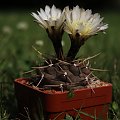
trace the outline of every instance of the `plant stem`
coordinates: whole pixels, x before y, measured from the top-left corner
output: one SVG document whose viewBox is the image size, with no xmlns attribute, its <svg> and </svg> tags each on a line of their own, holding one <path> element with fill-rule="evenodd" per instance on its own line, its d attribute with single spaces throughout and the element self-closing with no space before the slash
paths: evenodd
<svg viewBox="0 0 120 120">
<path fill-rule="evenodd" d="M 52 41 L 55 51 L 57 58 L 61 60 L 64 60 L 63 54 L 63 50 L 61 42 L 61 40 L 55 40 L 53 41 L 52 39 Z"/>
<path fill-rule="evenodd" d="M 63 54 L 63 50 L 61 42 L 62 40 L 63 30 L 60 32 L 55 29 L 53 25 L 51 28 L 51 30 L 50 32 L 47 28 L 46 30 L 48 34 L 48 36 L 51 40 L 54 47 L 57 58 L 61 60 L 64 60 Z"/>
<path fill-rule="evenodd" d="M 82 39 L 78 36 L 75 37 L 75 38 L 72 36 L 70 36 L 71 41 L 71 45 L 67 55 L 67 59 L 71 61 L 74 60 L 74 59 L 78 52 L 80 48 L 84 43 L 84 39 Z"/>
</svg>

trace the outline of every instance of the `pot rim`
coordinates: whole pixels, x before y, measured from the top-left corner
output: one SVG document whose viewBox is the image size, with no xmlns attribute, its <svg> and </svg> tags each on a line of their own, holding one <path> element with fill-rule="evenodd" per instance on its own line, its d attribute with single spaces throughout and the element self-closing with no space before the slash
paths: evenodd
<svg viewBox="0 0 120 120">
<path fill-rule="evenodd" d="M 21 84 L 31 89 L 34 89 L 35 91 L 38 91 L 44 93 L 44 94 L 50 94 L 50 95 L 59 94 L 60 95 L 60 94 L 65 94 L 68 93 L 69 91 L 66 90 L 62 92 L 62 91 L 55 91 L 55 90 L 42 90 L 36 87 L 33 87 L 26 84 L 25 84 L 25 82 L 23 82 L 23 80 L 26 80 L 29 81 L 30 79 L 29 78 L 17 78 L 17 79 L 15 79 L 14 83 L 18 83 Z M 96 90 L 100 88 L 106 88 L 106 87 L 111 86 L 112 87 L 112 84 L 107 82 L 104 82 L 105 84 L 104 86 L 98 86 L 98 87 L 94 87 L 94 88 L 79 88 L 79 89 L 74 90 L 74 92 L 79 92 L 79 91 L 86 91 L 87 89 L 88 91 L 90 90 L 93 91 L 94 89 Z M 22 82 L 21 81 L 22 81 Z"/>
</svg>

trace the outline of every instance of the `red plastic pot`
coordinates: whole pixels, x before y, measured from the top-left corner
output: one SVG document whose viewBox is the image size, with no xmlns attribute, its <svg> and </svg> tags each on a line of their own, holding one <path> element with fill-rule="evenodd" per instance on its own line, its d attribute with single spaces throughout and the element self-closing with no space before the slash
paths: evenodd
<svg viewBox="0 0 120 120">
<path fill-rule="evenodd" d="M 20 78 L 15 80 L 15 89 L 19 112 L 24 115 L 26 114 L 30 116 L 32 120 L 40 120 L 44 119 L 42 117 L 43 114 L 45 120 L 61 120 L 65 117 L 66 113 L 74 117 L 74 118 L 79 114 L 82 119 L 83 120 L 93 120 L 97 118 L 101 120 L 107 120 L 108 111 L 109 103 L 111 102 L 112 92 L 112 85 L 109 83 L 105 83 L 106 85 L 101 87 L 93 88 L 93 90 L 89 88 L 79 89 L 78 89 L 74 91 L 74 95 L 72 98 L 68 98 L 68 92 L 66 91 L 64 92 L 58 91 L 49 92 L 51 91 L 42 91 L 33 87 L 26 85 L 26 81 L 29 79 L 27 79 Z M 28 111 L 27 112 L 25 108 L 27 108 Z M 77 111 L 78 109 L 79 111 L 79 112 Z M 94 93 L 93 91 L 94 89 Z"/>
</svg>

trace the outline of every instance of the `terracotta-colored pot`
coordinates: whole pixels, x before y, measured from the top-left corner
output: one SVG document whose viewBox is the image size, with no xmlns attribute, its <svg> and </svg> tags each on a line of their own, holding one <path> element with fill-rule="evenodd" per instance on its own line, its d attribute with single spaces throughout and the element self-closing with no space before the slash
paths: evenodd
<svg viewBox="0 0 120 120">
<path fill-rule="evenodd" d="M 111 102 L 112 92 L 112 85 L 109 83 L 105 83 L 106 85 L 101 87 L 93 88 L 93 90 L 90 88 L 85 88 L 74 90 L 74 95 L 72 98 L 68 98 L 68 93 L 67 91 L 63 92 L 59 91 L 42 91 L 38 89 L 35 87 L 28 86 L 25 82 L 29 80 L 28 79 L 20 78 L 15 80 L 15 91 L 18 105 L 19 111 L 21 114 L 26 115 L 31 117 L 31 120 L 62 120 L 65 117 L 66 113 L 74 117 L 75 118 L 78 113 L 79 113 L 81 118 L 83 119 L 81 120 L 93 120 L 96 118 L 100 119 L 101 120 L 107 120 L 108 111 L 109 103 Z M 44 119 L 43 118 L 42 116 L 44 116 Z M 77 110 L 79 110 L 79 112 L 78 112 Z M 94 93 L 93 91 L 94 89 Z"/>
</svg>

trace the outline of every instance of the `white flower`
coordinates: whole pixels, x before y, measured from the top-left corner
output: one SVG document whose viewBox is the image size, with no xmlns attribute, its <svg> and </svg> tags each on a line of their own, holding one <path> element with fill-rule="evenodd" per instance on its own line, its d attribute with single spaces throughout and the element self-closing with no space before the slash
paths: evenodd
<svg viewBox="0 0 120 120">
<path fill-rule="evenodd" d="M 80 6 L 75 6 L 77 7 L 73 7 L 73 10 L 70 10 L 69 7 L 66 7 L 65 10 L 65 15 L 66 19 L 64 29 L 69 35 L 70 36 L 71 44 L 70 48 L 67 55 L 68 60 L 73 60 L 77 54 L 80 48 L 85 42 L 85 40 L 89 38 L 89 37 L 94 35 L 98 33 L 99 31 L 103 31 L 104 33 L 104 30 L 108 28 L 108 24 L 105 24 L 102 22 L 103 18 L 102 19 L 98 13 L 94 14 L 92 14 L 92 11 L 88 9 L 87 10 L 80 8 L 78 7 Z"/>
<path fill-rule="evenodd" d="M 3 25 L 2 31 L 3 33 L 10 34 L 12 33 L 12 28 L 9 26 L 5 25 L 4 27 Z"/>
<path fill-rule="evenodd" d="M 37 45 L 42 46 L 44 45 L 44 41 L 42 40 L 37 40 L 36 43 Z"/>
<path fill-rule="evenodd" d="M 81 38 L 87 38 L 98 33 L 99 31 L 103 31 L 108 28 L 108 24 L 105 24 L 101 21 L 104 19 L 99 17 L 101 16 L 97 13 L 96 14 L 92 14 L 92 11 L 88 9 L 86 10 L 85 10 L 81 8 L 78 7 L 80 6 L 77 6 L 72 9 L 74 10 L 69 10 L 69 7 L 64 8 L 66 9 L 65 13 L 66 19 L 65 26 L 64 30 L 69 34 L 73 35 L 74 37 L 77 34 L 79 34 Z"/>
<path fill-rule="evenodd" d="M 48 35 L 52 42 L 56 53 L 57 58 L 60 59 L 64 59 L 63 54 L 62 44 L 61 44 L 63 32 L 63 26 L 65 19 L 64 10 L 62 11 L 59 9 L 58 9 L 53 5 L 51 9 L 47 4 L 45 7 L 45 9 L 44 11 L 41 7 L 40 9 L 41 10 L 36 12 L 39 14 L 37 14 L 33 12 L 32 15 L 36 20 L 36 21 L 41 27 L 45 28 L 48 34 Z"/>
<path fill-rule="evenodd" d="M 22 30 L 27 30 L 28 28 L 29 27 L 27 22 L 22 21 L 20 22 L 16 25 L 17 29 Z"/>
<path fill-rule="evenodd" d="M 53 33 L 54 31 L 58 31 L 60 32 L 63 28 L 63 24 L 65 19 L 64 15 L 64 11 L 63 13 L 60 9 L 58 9 L 53 5 L 51 9 L 47 4 L 45 7 L 45 9 L 44 11 L 41 7 L 40 9 L 41 10 L 36 12 L 39 14 L 37 14 L 33 12 L 32 15 L 36 20 L 37 23 L 38 21 L 38 24 L 42 27 L 46 29 L 48 29 L 49 34 L 50 33 Z"/>
</svg>

